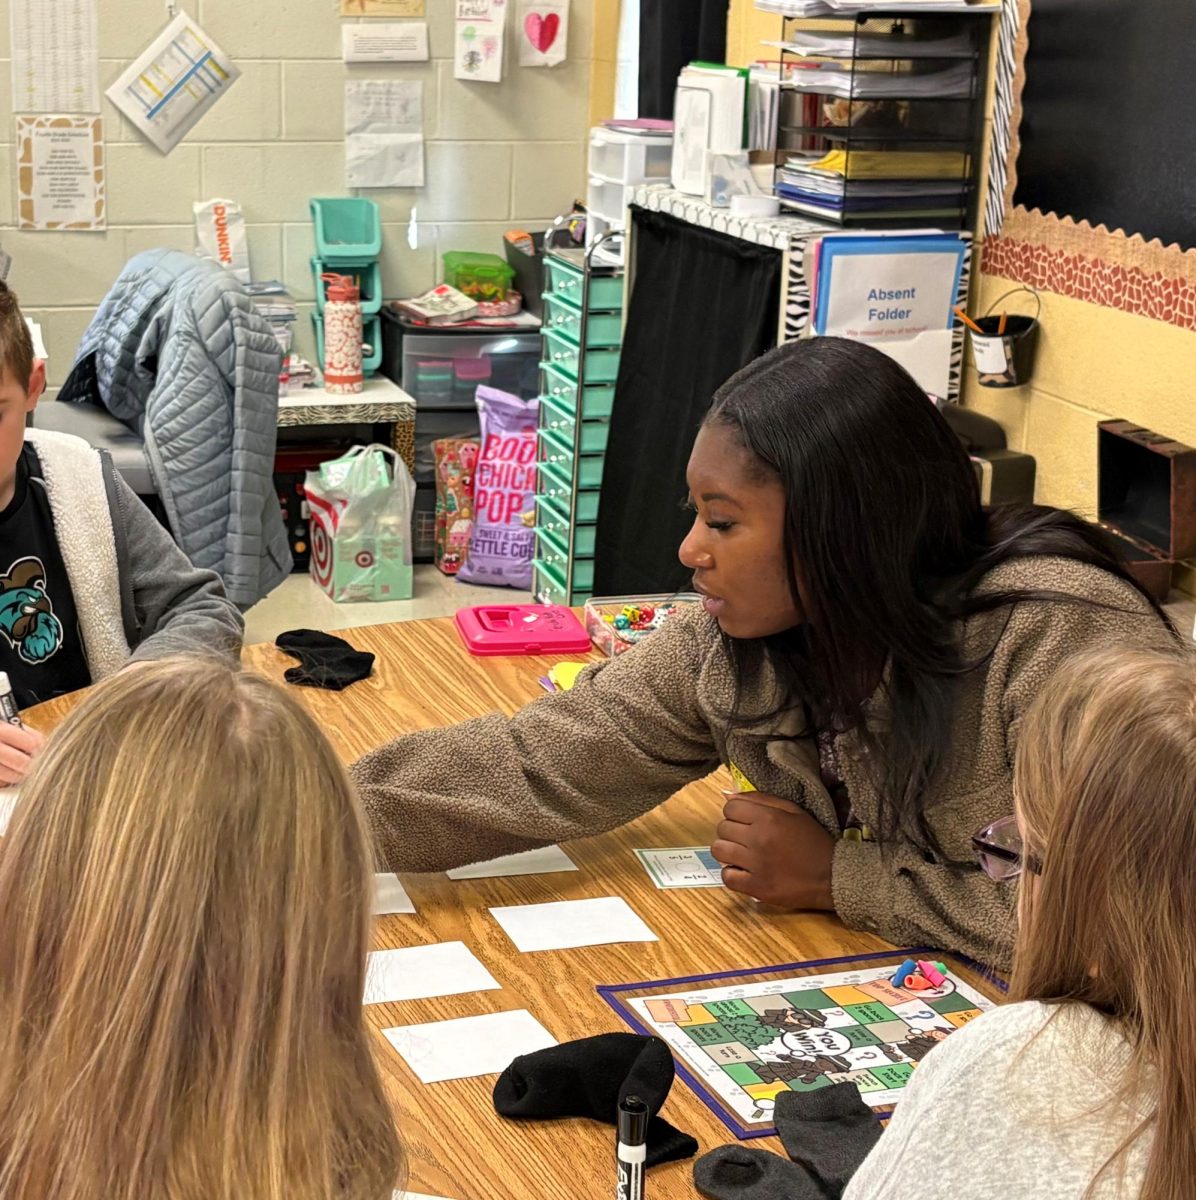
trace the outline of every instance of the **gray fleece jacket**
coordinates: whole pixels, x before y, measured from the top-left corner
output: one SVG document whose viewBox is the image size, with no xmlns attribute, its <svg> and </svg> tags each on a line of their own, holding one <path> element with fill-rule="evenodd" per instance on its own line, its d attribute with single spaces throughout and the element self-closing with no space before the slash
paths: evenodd
<svg viewBox="0 0 1196 1200">
<path fill-rule="evenodd" d="M 225 595 L 219 575 L 193 566 L 159 522 L 116 472 L 109 456 L 75 436 L 29 428 L 25 439 L 35 447 L 42 468 L 58 543 L 70 581 L 91 676 L 96 683 L 133 661 L 155 660 L 180 654 L 215 654 L 235 661 L 239 658 L 243 632 L 243 618 Z"/>
</svg>

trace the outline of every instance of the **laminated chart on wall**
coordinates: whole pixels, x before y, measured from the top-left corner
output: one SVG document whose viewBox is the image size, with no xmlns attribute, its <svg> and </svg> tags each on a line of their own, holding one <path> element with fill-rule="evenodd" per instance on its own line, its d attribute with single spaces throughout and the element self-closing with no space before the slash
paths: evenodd
<svg viewBox="0 0 1196 1200">
<path fill-rule="evenodd" d="M 455 0 L 454 78 L 461 80 L 498 83 L 502 80 L 506 15 L 507 7 L 506 0 Z"/>
<path fill-rule="evenodd" d="M 116 107 L 163 153 L 169 153 L 182 138 L 219 100 L 240 76 L 240 71 L 198 24 L 185 14 L 178 14 L 105 93 Z"/>
<path fill-rule="evenodd" d="M 389 17 L 421 17 L 425 15 L 425 0 L 340 0 L 340 16 Z"/>
<path fill-rule="evenodd" d="M 423 81 L 397 80 L 355 80 L 345 83 L 346 186 L 351 188 L 422 187 L 424 183 Z"/>
<path fill-rule="evenodd" d="M 93 231 L 105 229 L 105 165 L 102 120 L 98 115 L 23 115 L 16 117 L 18 226 L 23 230 Z"/>
<path fill-rule="evenodd" d="M 15 112 L 58 113 L 98 113 L 100 109 L 97 43 L 98 39 L 96 0 L 9 0 L 10 12 L 13 108 Z"/>
</svg>

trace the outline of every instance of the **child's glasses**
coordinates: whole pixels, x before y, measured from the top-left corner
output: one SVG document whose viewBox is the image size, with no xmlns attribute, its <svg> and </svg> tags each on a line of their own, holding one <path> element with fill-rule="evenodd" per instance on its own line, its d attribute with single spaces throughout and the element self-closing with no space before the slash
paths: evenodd
<svg viewBox="0 0 1196 1200">
<path fill-rule="evenodd" d="M 1042 873 L 1042 862 L 1035 856 L 1026 852 L 1023 841 L 1014 816 L 1010 815 L 999 819 L 986 826 L 973 836 L 972 841 L 982 870 L 994 881 L 1003 882 L 1012 881 L 1022 873 L 1023 867 L 1036 875 Z"/>
</svg>

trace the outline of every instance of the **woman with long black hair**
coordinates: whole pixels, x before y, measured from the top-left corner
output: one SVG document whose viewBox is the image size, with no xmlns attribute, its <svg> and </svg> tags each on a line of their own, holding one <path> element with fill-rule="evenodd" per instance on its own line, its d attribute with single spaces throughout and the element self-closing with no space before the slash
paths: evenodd
<svg viewBox="0 0 1196 1200">
<path fill-rule="evenodd" d="M 1133 582 L 1098 530 L 1064 511 L 1031 507 L 984 509 L 969 460 L 946 422 L 907 373 L 887 356 L 858 342 L 826 338 L 787 344 L 751 364 L 720 389 L 694 444 L 687 474 L 695 521 L 679 552 L 704 600 L 628 653 L 583 673 L 573 690 L 537 701 L 510 719 L 501 714 L 397 739 L 359 761 L 353 773 L 391 870 L 434 870 L 600 832 L 632 820 L 720 764 L 731 766 L 740 790 L 712 820 L 712 845 L 728 887 L 775 906 L 836 911 L 845 922 L 903 944 L 928 942 L 1004 966 L 1012 937 L 1008 893 L 977 870 L 970 839 L 978 829 L 1012 812 L 1012 766 L 1021 718 L 1052 671 L 1071 653 L 1106 640 L 1162 645 L 1175 636 L 1159 607 Z"/>
</svg>

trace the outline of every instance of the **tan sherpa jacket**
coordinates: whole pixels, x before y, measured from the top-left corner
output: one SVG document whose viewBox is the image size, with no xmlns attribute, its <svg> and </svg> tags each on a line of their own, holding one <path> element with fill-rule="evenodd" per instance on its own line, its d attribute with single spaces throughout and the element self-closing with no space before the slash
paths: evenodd
<svg viewBox="0 0 1196 1200">
<path fill-rule="evenodd" d="M 497 714 L 396 739 L 360 760 L 352 769 L 383 855 L 392 871 L 433 871 L 601 832 L 628 822 L 718 766 L 732 761 L 758 790 L 796 801 L 830 832 L 839 833 L 834 807 L 820 777 L 814 743 L 790 736 L 801 720 L 794 713 L 764 738 L 730 730 L 720 716 L 732 703 L 733 683 L 714 619 L 697 609 L 677 618 L 632 651 L 583 672 L 573 690 L 539 699 L 511 718 Z M 925 813 L 946 854 L 956 861 L 975 861 L 970 839 L 981 826 L 1012 811 L 1011 772 L 1021 719 L 1046 679 L 1067 655 L 1101 641 L 1118 638 L 1137 645 L 1164 644 L 1170 636 L 1137 591 L 1104 571 L 1062 558 L 1026 558 L 1004 564 L 984 578 L 980 590 L 1049 589 L 1103 604 L 1031 601 L 966 620 L 962 643 L 967 662 L 992 656 L 960 682 L 952 744 L 941 782 Z M 1012 936 L 1012 888 L 991 882 L 976 868 L 950 869 L 901 841 L 888 846 L 843 839 L 836 845 L 832 883 L 836 910 L 843 921 L 902 945 L 924 944 L 959 950 L 998 967 L 1007 963 Z M 864 823 L 876 826 L 878 796 L 860 759 L 859 733 L 839 738 L 838 765 L 855 812 Z M 884 705 L 873 698 L 868 725 L 883 729 Z M 767 699 L 760 680 L 749 702 Z M 711 809 L 711 835 L 721 814 Z"/>
</svg>

